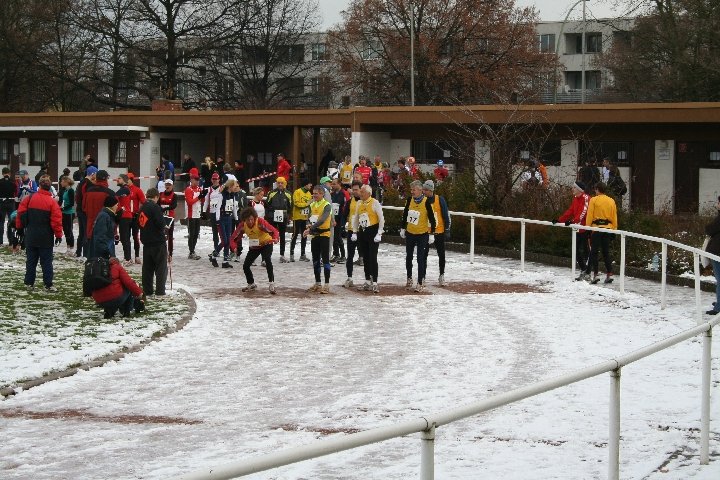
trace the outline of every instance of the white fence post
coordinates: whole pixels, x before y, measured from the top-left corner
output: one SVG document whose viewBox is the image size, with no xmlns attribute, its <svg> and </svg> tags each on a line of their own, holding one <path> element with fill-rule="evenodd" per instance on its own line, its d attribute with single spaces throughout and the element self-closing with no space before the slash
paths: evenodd
<svg viewBox="0 0 720 480">
<path fill-rule="evenodd" d="M 626 257 L 626 238 L 625 234 L 621 234 L 621 245 L 620 266 L 620 270 L 619 274 L 620 278 L 620 290 L 621 294 L 625 294 L 624 284 L 625 286 L 625 279 Z"/>
<path fill-rule="evenodd" d="M 525 272 L 525 254 L 526 234 L 526 224 L 524 220 L 524 219 L 520 221 L 521 225 L 521 271 Z"/>
<path fill-rule="evenodd" d="M 712 327 L 703 335 L 702 382 L 701 424 L 700 441 L 700 464 L 705 465 L 709 464 L 709 447 L 710 425 L 711 376 L 711 363 Z"/>
<path fill-rule="evenodd" d="M 434 425 L 427 430 L 421 433 L 421 469 L 420 480 L 434 480 L 434 451 L 435 429 Z"/>
<path fill-rule="evenodd" d="M 695 293 L 696 321 L 699 326 L 702 322 L 701 294 L 700 267 L 700 258 L 697 253 L 693 253 L 695 289 Z"/>
<path fill-rule="evenodd" d="M 572 234 L 572 278 L 576 278 L 576 273 L 577 251 L 577 230 L 574 226 L 571 230 Z"/>
<path fill-rule="evenodd" d="M 664 242 L 662 242 L 662 259 L 661 282 L 661 309 L 665 310 L 666 306 L 666 291 L 667 281 L 666 277 L 667 273 L 667 244 Z"/>
<path fill-rule="evenodd" d="M 620 431 L 620 385 L 621 369 L 619 368 L 610 372 L 611 379 L 610 386 L 609 419 L 608 463 L 608 480 L 619 480 L 619 453 Z"/>
<path fill-rule="evenodd" d="M 475 245 L 475 216 L 471 216 L 470 219 L 470 264 L 474 263 Z"/>
</svg>

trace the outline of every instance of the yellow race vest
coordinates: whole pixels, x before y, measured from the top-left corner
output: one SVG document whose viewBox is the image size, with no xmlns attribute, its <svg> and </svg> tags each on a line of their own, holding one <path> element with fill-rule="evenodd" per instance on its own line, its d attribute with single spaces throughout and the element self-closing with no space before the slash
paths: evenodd
<svg viewBox="0 0 720 480">
<path fill-rule="evenodd" d="M 353 196 L 351 194 L 351 198 L 347 223 L 346 228 L 347 232 L 353 232 L 352 227 L 352 219 L 355 213 L 355 212 L 357 205 L 357 199 Z"/>
<path fill-rule="evenodd" d="M 310 224 L 315 224 L 322 215 L 326 206 L 331 204 L 324 199 L 310 204 Z M 330 237 L 331 232 L 330 232 L 332 217 L 332 211 L 327 219 L 323 223 L 318 226 L 319 229 L 328 231 L 316 234 L 316 236 Z"/>
<path fill-rule="evenodd" d="M 348 185 L 352 183 L 353 171 L 353 164 L 347 165 L 343 164 L 340 170 L 340 179 L 342 184 L 346 184 Z"/>
<path fill-rule="evenodd" d="M 358 201 L 358 225 L 360 229 L 368 228 L 379 223 L 379 219 L 373 208 L 373 205 L 377 200 L 372 197 L 365 201 Z"/>
<path fill-rule="evenodd" d="M 420 203 L 416 203 L 414 199 L 410 199 L 407 218 L 407 226 L 406 228 L 407 232 L 415 235 L 426 234 L 430 229 L 430 224 L 427 213 L 427 206 L 426 208 L 427 197 L 423 197 Z"/>
<path fill-rule="evenodd" d="M 293 195 L 293 199 L 292 220 L 307 220 L 310 215 L 310 211 L 309 206 L 312 200 L 312 193 L 309 191 L 305 192 L 302 188 L 298 188 Z"/>
<path fill-rule="evenodd" d="M 432 204 L 432 207 L 434 214 L 436 224 L 435 233 L 440 234 L 444 233 L 444 221 L 442 215 L 440 202 L 440 198 L 438 195 L 434 195 L 434 200 Z M 430 232 L 430 228 L 428 228 L 428 232 Z"/>
<path fill-rule="evenodd" d="M 245 224 L 244 230 L 249 239 L 249 244 L 250 248 L 258 248 L 272 242 L 273 240 L 271 235 L 263 230 L 259 229 L 259 221 L 257 218 L 253 227 L 249 227 Z"/>
</svg>

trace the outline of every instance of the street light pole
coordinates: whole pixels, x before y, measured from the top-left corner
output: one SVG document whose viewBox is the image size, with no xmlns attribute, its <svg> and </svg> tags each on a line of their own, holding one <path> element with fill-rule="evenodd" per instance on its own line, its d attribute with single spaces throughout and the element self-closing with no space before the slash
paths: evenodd
<svg viewBox="0 0 720 480">
<path fill-rule="evenodd" d="M 410 5 L 410 37 L 410 82 L 411 106 L 415 107 L 415 87 L 414 50 L 414 29 L 414 4 L 411 0 Z"/>
<path fill-rule="evenodd" d="M 586 19 L 586 0 L 583 0 L 583 15 L 582 38 L 582 57 L 581 64 L 582 62 L 581 70 L 582 68 L 581 77 L 581 104 L 585 104 L 586 76 L 586 32 L 587 28 Z"/>
<path fill-rule="evenodd" d="M 584 83 L 584 55 L 585 45 L 584 47 L 585 39 L 585 0 L 577 0 L 568 11 L 565 18 L 562 23 L 559 34 L 556 40 L 555 47 L 555 51 L 556 55 L 559 55 L 561 39 L 563 36 L 565 27 L 568 20 L 573 10 L 583 1 L 583 33 L 582 38 L 583 48 L 583 68 L 582 79 Z M 555 82 L 554 87 L 554 103 L 557 103 L 557 82 Z M 583 89 L 582 98 L 582 103 L 584 103 L 584 91 Z M 554 76 L 557 78 L 557 75 Z"/>
</svg>

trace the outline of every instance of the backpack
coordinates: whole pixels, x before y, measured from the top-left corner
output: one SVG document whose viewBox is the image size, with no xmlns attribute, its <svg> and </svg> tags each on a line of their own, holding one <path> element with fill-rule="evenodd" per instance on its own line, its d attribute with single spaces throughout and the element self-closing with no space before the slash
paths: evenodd
<svg viewBox="0 0 720 480">
<path fill-rule="evenodd" d="M 102 257 L 96 257 L 86 260 L 83 277 L 83 295 L 87 297 L 91 296 L 92 292 L 101 288 L 103 288 L 111 284 L 112 280 L 110 272 L 110 260 Z"/>
</svg>

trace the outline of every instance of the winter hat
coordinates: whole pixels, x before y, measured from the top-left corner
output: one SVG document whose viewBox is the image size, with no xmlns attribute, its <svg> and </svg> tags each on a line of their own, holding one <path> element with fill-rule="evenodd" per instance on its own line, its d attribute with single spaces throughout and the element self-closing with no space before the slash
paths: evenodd
<svg viewBox="0 0 720 480">
<path fill-rule="evenodd" d="M 100 181 L 107 180 L 109 177 L 109 175 L 107 171 L 103 170 L 99 170 L 96 175 L 96 179 Z"/>
<path fill-rule="evenodd" d="M 434 191 L 435 186 L 433 181 L 431 180 L 426 180 L 423 185 L 423 189 L 426 190 Z"/>
<path fill-rule="evenodd" d="M 128 179 L 133 180 L 136 178 L 134 173 L 129 171 L 127 175 Z"/>
<path fill-rule="evenodd" d="M 211 177 L 211 179 L 215 180 L 216 179 L 220 180 L 220 176 L 219 173 L 215 172 L 214 172 Z"/>
<path fill-rule="evenodd" d="M 26 170 L 21 170 L 17 173 L 21 176 L 23 176 L 28 175 L 28 171 Z"/>
<path fill-rule="evenodd" d="M 444 165 L 444 161 L 442 159 L 438 159 L 440 160 L 437 160 L 437 164 L 438 166 L 442 166 Z"/>
<path fill-rule="evenodd" d="M 585 191 L 586 186 L 585 185 L 583 182 L 579 181 L 576 181 L 573 186 L 578 189 L 582 191 Z"/>
<path fill-rule="evenodd" d="M 90 176 L 98 173 L 98 169 L 97 168 L 93 166 L 89 166 L 86 170 L 86 176 Z"/>
<path fill-rule="evenodd" d="M 108 195 L 105 199 L 104 202 L 104 207 L 110 208 L 116 205 L 118 202 L 117 197 Z"/>
<path fill-rule="evenodd" d="M 287 185 L 287 180 L 283 177 L 277 177 L 276 182 L 285 186 Z"/>
<path fill-rule="evenodd" d="M 164 182 L 165 185 L 173 185 L 174 182 L 170 179 L 166 179 Z"/>
<path fill-rule="evenodd" d="M 321 178 L 319 183 L 322 184 L 324 184 L 332 181 L 330 177 L 326 176 L 325 176 Z"/>
<path fill-rule="evenodd" d="M 129 176 L 126 174 L 120 174 L 116 180 L 116 182 L 121 179 L 127 183 L 129 182 Z"/>
<path fill-rule="evenodd" d="M 191 179 L 193 178 L 198 179 L 199 177 L 199 173 L 197 168 L 194 167 L 189 170 L 189 175 Z"/>
</svg>

